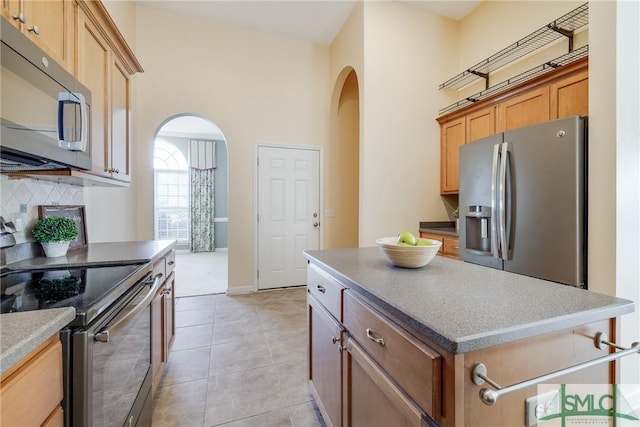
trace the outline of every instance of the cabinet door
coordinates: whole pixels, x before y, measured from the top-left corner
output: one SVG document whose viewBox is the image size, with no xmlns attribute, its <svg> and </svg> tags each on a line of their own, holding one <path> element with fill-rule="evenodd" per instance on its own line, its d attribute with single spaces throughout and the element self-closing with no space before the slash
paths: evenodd
<svg viewBox="0 0 640 427">
<path fill-rule="evenodd" d="M 441 125 L 441 194 L 457 194 L 459 190 L 459 147 L 465 143 L 466 139 L 465 117 Z"/>
<path fill-rule="evenodd" d="M 26 21 L 23 27 L 23 31 L 29 38 L 69 72 L 74 74 L 75 24 L 75 2 L 67 0 L 55 0 L 43 1 L 23 0 L 23 13 Z"/>
<path fill-rule="evenodd" d="M 354 427 L 425 426 L 427 425 L 422 419 L 428 415 L 422 413 L 413 401 L 406 396 L 394 383 L 358 345 L 358 344 L 347 335 L 346 339 L 345 400 L 345 426 Z"/>
<path fill-rule="evenodd" d="M 175 336 L 175 274 L 172 272 L 165 282 L 165 289 L 163 294 L 164 316 L 164 344 L 165 342 L 163 360 L 167 362 Z"/>
<path fill-rule="evenodd" d="M 123 66 L 115 59 L 112 66 L 111 107 L 111 167 L 114 178 L 123 181 L 130 182 L 131 178 L 131 173 L 130 168 L 131 164 L 130 155 L 131 151 L 130 136 L 130 84 L 129 73 L 125 71 Z"/>
<path fill-rule="evenodd" d="M 589 111 L 588 98 L 588 71 L 584 71 L 580 73 L 554 83 L 550 84 L 551 110 L 551 119 L 557 119 L 575 115 L 588 116 Z"/>
<path fill-rule="evenodd" d="M 467 143 L 495 134 L 495 120 L 494 107 L 491 107 L 472 113 L 466 116 L 466 143 Z"/>
<path fill-rule="evenodd" d="M 0 0 L 0 10 L 3 18 L 4 18 L 9 22 L 13 24 L 16 28 L 20 28 L 21 23 L 19 19 L 21 11 L 20 0 Z"/>
<path fill-rule="evenodd" d="M 109 160 L 111 155 L 110 150 L 110 125 L 110 108 L 108 95 L 111 67 L 111 53 L 106 41 L 95 26 L 84 13 L 79 13 L 79 51 L 78 76 L 80 81 L 91 91 L 92 101 L 91 148 L 92 164 L 92 172 L 98 175 L 111 177 Z"/>
<path fill-rule="evenodd" d="M 549 87 L 545 86 L 514 97 L 498 104 L 497 109 L 497 132 L 501 132 L 548 121 L 550 116 L 549 97 Z"/>
<path fill-rule="evenodd" d="M 459 240 L 457 237 L 447 236 L 443 236 L 443 245 L 442 247 L 444 256 L 455 259 L 459 259 Z"/>
<path fill-rule="evenodd" d="M 152 395 L 155 395 L 155 393 L 161 380 L 164 366 L 163 356 L 164 350 L 164 334 L 163 313 L 164 309 L 163 300 L 163 295 L 164 287 L 160 287 L 151 303 L 151 354 L 152 376 Z"/>
<path fill-rule="evenodd" d="M 308 307 L 309 355 L 308 360 L 309 378 L 312 391 L 327 425 L 337 427 L 341 425 L 341 390 L 342 374 L 341 355 L 340 351 L 342 328 L 337 322 L 308 291 L 307 297 Z"/>
</svg>

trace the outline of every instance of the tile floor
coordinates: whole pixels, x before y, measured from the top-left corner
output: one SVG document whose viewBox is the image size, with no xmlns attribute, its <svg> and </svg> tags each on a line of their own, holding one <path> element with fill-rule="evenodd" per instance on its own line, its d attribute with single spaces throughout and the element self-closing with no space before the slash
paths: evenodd
<svg viewBox="0 0 640 427">
<path fill-rule="evenodd" d="M 207 427 L 214 426 L 238 427 L 243 426 L 278 427 L 325 426 L 311 396 L 307 382 L 306 341 L 306 289 L 301 287 L 236 296 L 214 295 L 180 298 L 176 302 L 176 337 L 163 378 L 154 402 L 153 426 Z"/>
</svg>

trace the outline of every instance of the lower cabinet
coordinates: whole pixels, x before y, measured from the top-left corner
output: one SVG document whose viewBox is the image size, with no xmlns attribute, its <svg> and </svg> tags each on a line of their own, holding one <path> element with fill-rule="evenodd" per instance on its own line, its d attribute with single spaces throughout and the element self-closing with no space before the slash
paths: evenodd
<svg viewBox="0 0 640 427">
<path fill-rule="evenodd" d="M 420 232 L 420 237 L 439 241 L 443 243 L 437 255 L 455 259 L 459 259 L 459 237 L 445 235 Z"/>
<path fill-rule="evenodd" d="M 309 353 L 309 376 L 312 392 L 323 414 L 327 426 L 342 426 L 341 394 L 342 372 L 342 338 L 343 328 L 321 305 L 309 292 L 307 297 L 308 307 Z"/>
<path fill-rule="evenodd" d="M 170 352 L 175 336 L 175 274 L 173 271 L 175 255 L 174 250 L 168 255 L 155 263 L 154 268 L 154 276 L 161 274 L 162 285 L 157 289 L 156 294 L 151 303 L 151 323 L 152 325 L 151 342 L 152 386 L 152 395 L 154 395 L 162 378 L 164 368 L 169 357 Z"/>
<path fill-rule="evenodd" d="M 63 397 L 62 358 L 62 346 L 57 334 L 36 349 L 2 376 L 0 391 L 0 426 L 6 427 L 21 426 L 63 426 L 63 412 L 60 405 Z"/>
<path fill-rule="evenodd" d="M 412 426 L 419 427 L 428 425 L 423 419 L 422 412 L 368 355 L 351 337 L 347 336 L 345 347 L 346 362 L 344 391 L 345 395 L 345 419 L 343 425 L 353 427 L 361 426 L 374 427 L 403 426 Z"/>
</svg>

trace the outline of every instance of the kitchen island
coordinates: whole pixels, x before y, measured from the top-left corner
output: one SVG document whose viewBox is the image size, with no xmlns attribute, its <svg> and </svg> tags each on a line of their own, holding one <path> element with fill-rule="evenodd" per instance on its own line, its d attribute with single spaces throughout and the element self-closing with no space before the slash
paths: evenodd
<svg viewBox="0 0 640 427">
<path fill-rule="evenodd" d="M 634 310 L 634 302 L 555 283 L 439 257 L 421 269 L 404 269 L 390 265 L 376 247 L 305 252 L 309 261 L 308 278 L 310 345 L 310 378 L 313 392 L 325 417 L 332 425 L 357 425 L 377 419 L 411 425 L 437 424 L 444 426 L 480 425 L 524 425 L 526 399 L 537 395 L 535 385 L 505 395 L 492 406 L 484 404 L 479 396 L 480 387 L 473 382 L 473 370 L 480 361 L 486 368 L 486 376 L 503 386 L 517 383 L 605 356 L 614 350 L 605 344 L 601 350 L 594 345 L 594 338 L 599 331 L 605 333 L 611 341 L 616 342 L 616 318 Z M 555 379 L 553 383 L 616 383 L 617 377 L 615 362 L 608 362 Z M 326 379 L 340 372 L 339 388 L 333 387 L 333 395 L 342 393 L 337 405 Z M 385 405 L 397 409 L 395 418 L 387 418 L 376 408 Z M 320 348 L 327 339 L 337 346 L 339 357 Z M 368 396 L 362 399 L 358 396 L 359 391 L 367 390 Z M 325 368 L 333 363 L 333 370 Z"/>
</svg>

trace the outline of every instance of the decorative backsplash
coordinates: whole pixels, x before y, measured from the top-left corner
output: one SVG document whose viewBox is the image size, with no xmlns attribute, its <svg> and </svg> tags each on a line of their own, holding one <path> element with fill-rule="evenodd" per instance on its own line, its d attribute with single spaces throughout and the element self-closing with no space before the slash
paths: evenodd
<svg viewBox="0 0 640 427">
<path fill-rule="evenodd" d="M 13 234 L 17 242 L 31 241 L 30 231 L 38 217 L 38 205 L 84 205 L 84 195 L 82 187 L 30 179 L 11 180 L 6 176 L 0 176 L 0 215 L 7 221 L 12 221 L 17 228 L 24 230 Z M 21 205 L 26 205 L 26 212 L 21 213 Z"/>
</svg>

